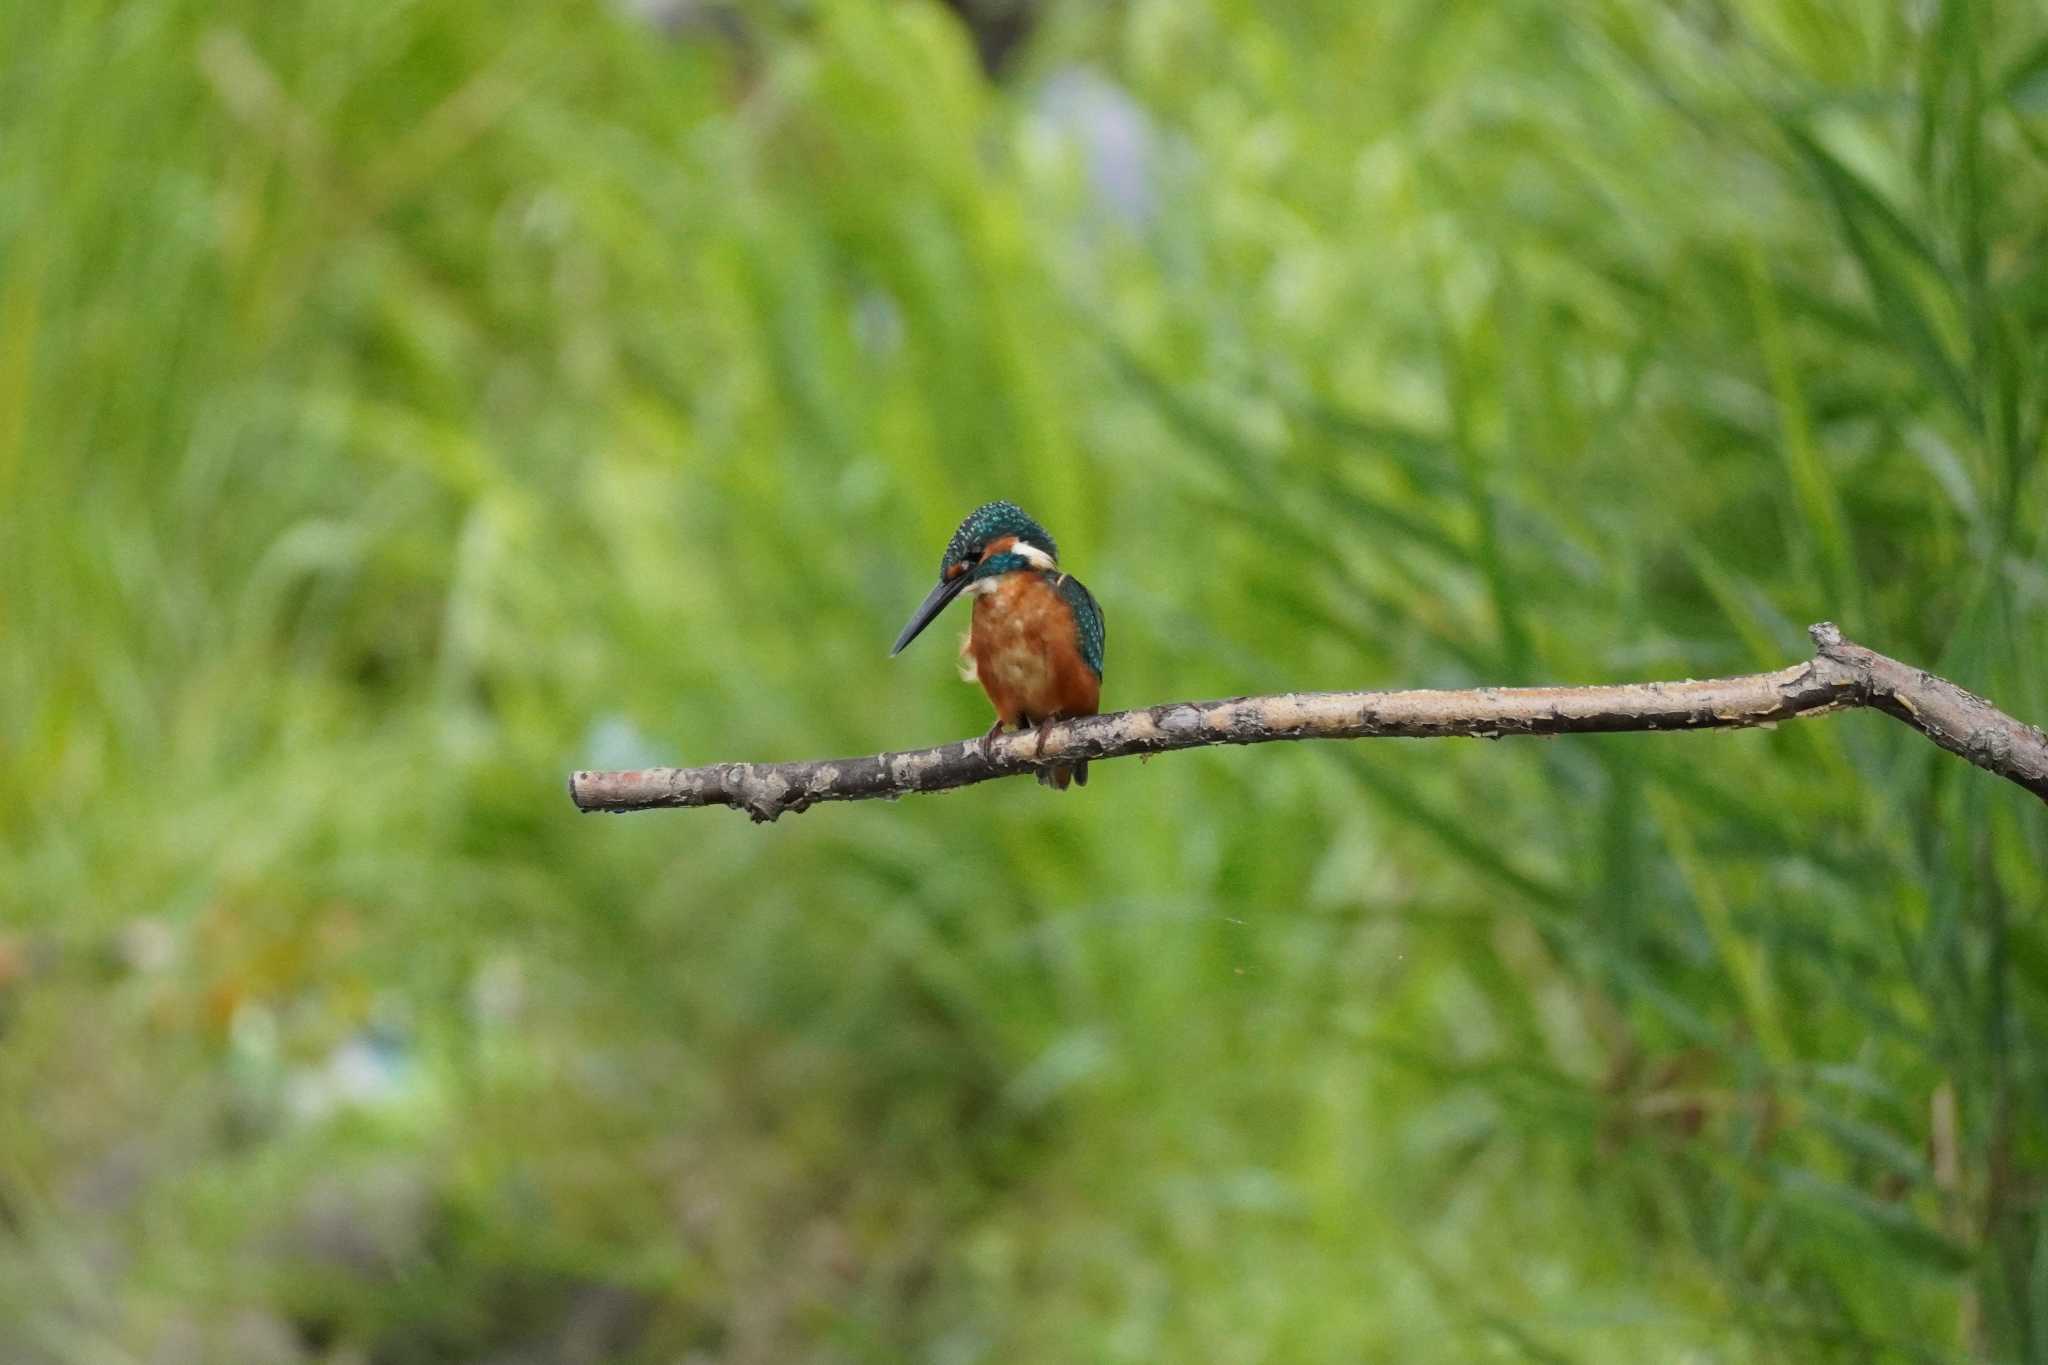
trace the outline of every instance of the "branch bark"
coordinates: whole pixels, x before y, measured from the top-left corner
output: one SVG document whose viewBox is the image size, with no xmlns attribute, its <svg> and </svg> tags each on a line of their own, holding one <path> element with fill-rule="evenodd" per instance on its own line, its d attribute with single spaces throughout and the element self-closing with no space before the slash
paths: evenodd
<svg viewBox="0 0 2048 1365">
<path fill-rule="evenodd" d="M 1953 683 L 1848 641 L 1831 622 L 1809 627 L 1817 651 L 1812 659 L 1781 670 L 1730 678 L 1597 686 L 1297 693 L 1168 704 L 1059 722 L 1049 730 L 1042 756 L 1031 732 L 855 758 L 572 773 L 569 793 L 580 811 L 620 812 L 669 807 L 730 806 L 764 822 L 823 801 L 861 800 L 947 790 L 1080 759 L 1093 761 L 1211 745 L 1310 739 L 1480 737 L 1745 728 L 1852 708 L 1874 708 L 1914 728 L 1936 744 L 2048 801 L 2048 736 Z"/>
</svg>

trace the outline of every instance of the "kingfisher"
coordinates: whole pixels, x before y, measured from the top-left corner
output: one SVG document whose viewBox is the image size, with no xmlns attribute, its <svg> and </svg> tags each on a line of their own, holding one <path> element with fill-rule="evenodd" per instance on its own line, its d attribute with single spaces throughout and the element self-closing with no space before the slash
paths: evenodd
<svg viewBox="0 0 2048 1365">
<path fill-rule="evenodd" d="M 1098 713 L 1106 633 L 1099 605 L 1081 582 L 1058 568 L 1056 543 L 1041 525 L 1014 503 L 998 500 L 978 507 L 961 522 L 945 549 L 936 584 L 895 641 L 890 656 L 900 653 L 960 594 L 974 598 L 971 628 L 961 647 L 963 679 L 980 683 L 996 712 L 996 721 L 982 741 L 984 746 L 1005 730 L 1038 729 L 1036 753 L 1041 756 L 1053 721 Z M 1087 785 L 1087 762 L 1045 766 L 1037 772 L 1040 783 L 1063 791 L 1072 782 Z"/>
</svg>

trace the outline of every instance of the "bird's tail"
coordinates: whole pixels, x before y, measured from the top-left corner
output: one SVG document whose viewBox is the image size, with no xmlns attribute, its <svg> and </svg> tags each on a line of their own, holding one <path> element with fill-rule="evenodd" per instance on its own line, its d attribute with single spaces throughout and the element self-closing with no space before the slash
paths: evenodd
<svg viewBox="0 0 2048 1365">
<path fill-rule="evenodd" d="M 1040 784 L 1056 790 L 1066 790 L 1070 784 L 1085 786 L 1088 780 L 1088 764 L 1085 760 L 1071 764 L 1053 764 L 1038 770 L 1037 777 Z"/>
</svg>

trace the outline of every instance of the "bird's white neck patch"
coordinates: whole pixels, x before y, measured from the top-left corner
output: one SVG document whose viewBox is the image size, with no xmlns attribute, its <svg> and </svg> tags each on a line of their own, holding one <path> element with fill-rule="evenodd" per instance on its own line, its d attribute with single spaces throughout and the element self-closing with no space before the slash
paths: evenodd
<svg viewBox="0 0 2048 1365">
<path fill-rule="evenodd" d="M 1024 541 L 1018 540 L 1003 548 L 1000 553 L 1016 555 L 1024 559 L 1033 570 L 1050 570 L 1056 567 L 1056 562 L 1050 554 L 1041 548 Z M 963 590 L 967 596 L 986 596 L 997 591 L 1002 575 L 976 579 Z"/>
</svg>

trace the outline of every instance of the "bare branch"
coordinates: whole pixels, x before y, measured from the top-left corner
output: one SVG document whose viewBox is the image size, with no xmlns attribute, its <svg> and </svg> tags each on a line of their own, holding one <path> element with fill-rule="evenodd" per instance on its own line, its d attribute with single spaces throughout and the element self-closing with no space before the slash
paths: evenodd
<svg viewBox="0 0 2048 1365">
<path fill-rule="evenodd" d="M 1720 679 L 1596 686 L 1300 693 L 1169 704 L 1060 722 L 1051 727 L 1041 756 L 1032 732 L 938 746 L 853 758 L 571 774 L 570 795 L 581 811 L 621 812 L 666 807 L 731 806 L 765 822 L 818 802 L 883 798 L 946 790 L 1081 759 L 1092 761 L 1212 745 L 1314 739 L 1479 737 L 1744 728 L 1857 707 L 1875 708 L 1913 727 L 1938 745 L 2048 801 L 2048 736 L 1952 683 L 1845 640 L 1833 623 L 1811 626 L 1815 658 L 1775 672 Z"/>
</svg>

